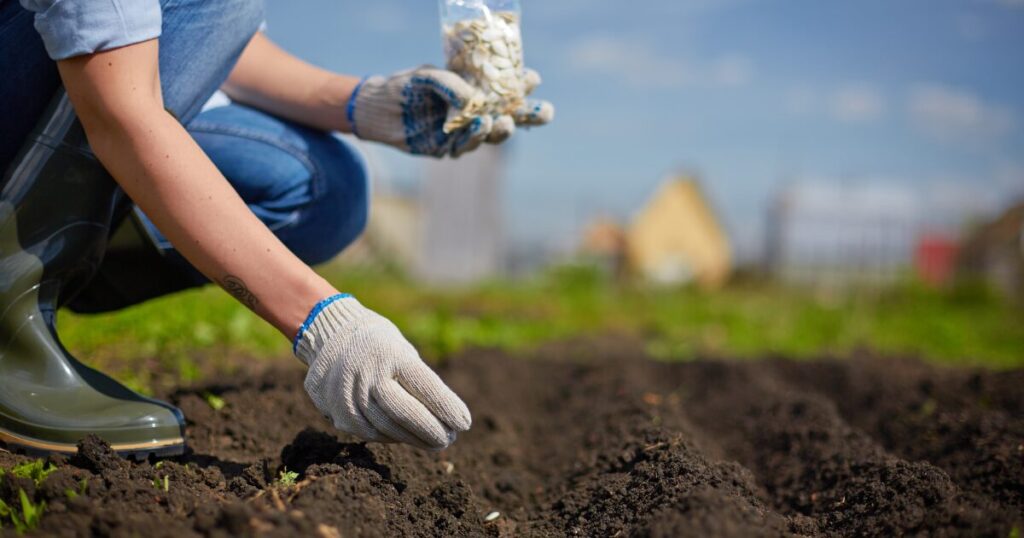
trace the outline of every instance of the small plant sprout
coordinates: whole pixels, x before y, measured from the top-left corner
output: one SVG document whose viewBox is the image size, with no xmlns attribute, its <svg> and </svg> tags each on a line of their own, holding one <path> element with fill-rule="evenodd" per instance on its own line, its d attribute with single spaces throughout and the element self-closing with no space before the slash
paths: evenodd
<svg viewBox="0 0 1024 538">
<path fill-rule="evenodd" d="M 18 534 L 33 530 L 37 527 L 46 508 L 46 502 L 33 503 L 23 489 L 19 489 L 20 510 L 13 508 L 0 499 L 0 519 L 6 518 L 11 520 Z"/>
<path fill-rule="evenodd" d="M 297 472 L 292 471 L 288 471 L 286 467 L 280 471 L 279 476 L 276 482 L 278 486 L 285 487 L 290 487 L 295 485 L 299 475 Z"/>
<path fill-rule="evenodd" d="M 65 495 L 70 499 L 78 498 L 77 497 L 86 493 L 88 488 L 88 478 L 84 478 L 78 482 L 78 486 L 77 491 L 73 489 L 69 488 L 65 489 Z"/>
<path fill-rule="evenodd" d="M 31 479 L 37 487 L 51 474 L 57 470 L 57 467 L 52 464 L 47 464 L 42 460 L 36 460 L 21 464 L 14 467 L 10 470 L 10 474 L 17 477 Z"/>
<path fill-rule="evenodd" d="M 204 392 L 203 397 L 206 402 L 210 407 L 216 411 L 219 411 L 225 407 L 226 403 L 224 399 L 210 392 Z"/>
<path fill-rule="evenodd" d="M 165 492 L 169 492 L 169 476 L 165 476 L 161 477 L 158 475 L 153 481 L 154 488 L 162 490 Z"/>
</svg>

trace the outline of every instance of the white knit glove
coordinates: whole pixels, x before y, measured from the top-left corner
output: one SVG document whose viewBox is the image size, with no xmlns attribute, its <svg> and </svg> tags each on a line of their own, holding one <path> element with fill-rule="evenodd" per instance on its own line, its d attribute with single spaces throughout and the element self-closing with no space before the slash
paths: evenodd
<svg viewBox="0 0 1024 538">
<path fill-rule="evenodd" d="M 488 143 L 500 143 L 513 135 L 517 126 L 528 127 L 545 125 L 553 120 L 555 112 L 554 106 L 550 102 L 541 100 L 527 99 L 522 106 L 510 115 L 503 115 L 495 118 L 492 130 L 487 139 Z M 529 96 L 541 84 L 541 77 L 537 71 L 530 69 L 524 69 L 524 80 L 525 96 Z"/>
<path fill-rule="evenodd" d="M 517 125 L 542 125 L 552 119 L 554 111 L 549 102 L 531 101 L 513 115 L 493 116 L 487 112 L 484 94 L 453 72 L 429 66 L 423 66 L 387 77 L 377 76 L 366 78 L 355 90 L 347 108 L 347 116 L 354 133 L 360 138 L 387 144 L 412 154 L 439 157 L 449 155 L 457 157 L 478 147 L 484 142 L 498 144 L 509 138 Z M 472 118 L 461 127 L 446 133 L 444 126 L 450 120 L 464 115 Z M 527 94 L 541 81 L 536 72 L 528 70 L 526 76 Z"/>
<path fill-rule="evenodd" d="M 471 425 L 471 415 L 466 405 L 421 359 L 416 351 L 392 322 L 361 305 L 354 297 L 343 295 L 326 300 L 316 307 L 296 338 L 296 354 L 309 368 L 304 385 L 315 406 L 332 421 L 335 427 L 369 441 L 405 443 L 426 449 L 440 450 L 453 443 L 458 432 L 467 431 Z"/>
</svg>

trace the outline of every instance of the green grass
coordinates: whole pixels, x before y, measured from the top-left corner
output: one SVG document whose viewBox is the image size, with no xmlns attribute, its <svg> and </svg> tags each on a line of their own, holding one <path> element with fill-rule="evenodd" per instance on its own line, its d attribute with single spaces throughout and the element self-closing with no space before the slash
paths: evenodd
<svg viewBox="0 0 1024 538">
<path fill-rule="evenodd" d="M 17 465 L 7 471 L 0 469 L 0 477 L 7 473 L 17 477 L 31 479 L 37 487 L 51 474 L 57 470 L 56 466 L 45 463 L 42 459 L 38 459 Z"/>
<path fill-rule="evenodd" d="M 4 526 L 2 521 L 7 520 L 12 524 L 19 535 L 36 528 L 46 508 L 46 502 L 34 503 L 22 488 L 18 488 L 19 502 L 12 506 L 0 499 L 0 527 Z M 0 481 L 7 474 L 13 476 L 32 480 L 37 488 L 51 474 L 58 469 L 53 465 L 46 463 L 42 460 L 35 460 L 17 465 L 9 470 L 0 469 Z"/>
<path fill-rule="evenodd" d="M 491 283 L 467 289 L 432 289 L 380 271 L 331 269 L 326 274 L 342 290 L 352 292 L 365 304 L 393 320 L 429 360 L 442 359 L 468 347 L 483 346 L 519 351 L 550 341 L 595 334 L 622 333 L 642 339 L 651 354 L 667 360 L 683 360 L 702 355 L 756 358 L 774 354 L 804 358 L 826 355 L 845 355 L 862 347 L 886 354 L 917 355 L 940 363 L 979 364 L 1000 368 L 1024 366 L 1024 311 L 971 287 L 940 293 L 909 284 L 884 293 L 821 294 L 763 285 L 737 285 L 712 293 L 690 288 L 650 288 L 611 285 L 595 271 L 581 267 L 563 267 L 527 281 Z M 201 362 L 229 354 L 260 358 L 289 356 L 289 341 L 219 290 L 211 287 L 154 301 L 113 314 L 85 317 L 62 312 L 58 318 L 65 344 L 76 354 L 104 368 L 111 368 L 136 389 L 148 387 L 147 370 L 125 360 L 148 360 L 153 367 L 173 371 L 184 381 L 196 380 L 205 370 Z"/>
</svg>

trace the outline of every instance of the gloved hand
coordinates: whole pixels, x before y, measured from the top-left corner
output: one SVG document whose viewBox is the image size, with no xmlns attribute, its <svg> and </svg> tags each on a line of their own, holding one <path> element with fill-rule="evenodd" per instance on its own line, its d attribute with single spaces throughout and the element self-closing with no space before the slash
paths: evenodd
<svg viewBox="0 0 1024 538">
<path fill-rule="evenodd" d="M 447 155 L 457 157 L 480 146 L 484 142 L 501 143 L 514 133 L 516 125 L 542 125 L 553 118 L 553 108 L 549 103 L 530 102 L 514 114 L 494 117 L 486 112 L 487 105 L 483 93 L 452 72 L 429 66 L 424 66 L 387 77 L 377 76 L 367 78 L 357 86 L 348 105 L 347 116 L 354 133 L 360 138 L 384 143 L 413 154 L 440 157 Z M 527 70 L 527 94 L 540 83 L 540 77 L 533 71 Z M 446 133 L 444 126 L 450 120 L 462 116 L 470 119 L 459 122 L 460 127 Z"/>
<path fill-rule="evenodd" d="M 495 144 L 503 142 L 513 135 L 517 126 L 539 126 L 549 123 L 554 117 L 554 107 L 550 102 L 539 100 L 528 100 L 524 102 L 523 106 L 510 115 L 500 115 L 495 118 L 491 132 L 486 139 L 487 142 Z M 525 96 L 529 96 L 542 81 L 539 73 L 531 69 L 525 69 L 524 78 Z"/>
<path fill-rule="evenodd" d="M 316 407 L 332 421 L 335 427 L 369 441 L 406 443 L 425 449 L 440 450 L 453 443 L 458 432 L 467 431 L 471 425 L 471 416 L 467 407 L 420 358 L 418 354 L 393 323 L 361 305 L 355 298 L 344 294 L 322 301 L 313 311 L 296 338 L 296 355 L 310 367 L 303 385 Z"/>
</svg>

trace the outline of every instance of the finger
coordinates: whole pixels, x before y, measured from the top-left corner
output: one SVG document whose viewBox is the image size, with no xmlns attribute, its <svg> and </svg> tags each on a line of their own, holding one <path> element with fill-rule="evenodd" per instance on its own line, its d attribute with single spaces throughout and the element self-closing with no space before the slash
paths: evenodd
<svg viewBox="0 0 1024 538">
<path fill-rule="evenodd" d="M 475 117 L 467 126 L 452 134 L 450 154 L 456 158 L 464 154 L 476 149 L 485 141 L 492 130 L 493 126 L 493 119 L 489 116 L 485 115 Z"/>
<path fill-rule="evenodd" d="M 500 144 L 512 136 L 516 129 L 515 120 L 509 115 L 501 115 L 496 118 L 490 133 L 486 138 L 486 142 L 490 144 Z"/>
<path fill-rule="evenodd" d="M 374 398 L 383 410 L 390 418 L 404 429 L 414 435 L 425 444 L 436 449 L 442 449 L 449 445 L 449 431 L 422 403 L 407 392 L 397 381 L 389 379 L 377 386 L 375 390 Z"/>
<path fill-rule="evenodd" d="M 429 66 L 425 66 L 413 71 L 411 82 L 415 84 L 425 85 L 431 88 L 452 107 L 459 109 L 466 109 L 476 105 L 477 101 L 481 101 L 481 92 L 454 72 Z"/>
<path fill-rule="evenodd" d="M 532 69 L 526 68 L 523 73 L 524 95 L 529 95 L 542 83 L 542 79 L 539 73 Z"/>
<path fill-rule="evenodd" d="M 523 126 L 537 126 L 546 124 L 553 120 L 555 111 L 553 106 L 550 102 L 538 100 L 530 100 L 512 114 L 516 125 Z"/>
<path fill-rule="evenodd" d="M 418 400 L 435 416 L 451 429 L 457 432 L 466 431 L 470 429 L 472 422 L 470 411 L 466 405 L 451 389 L 446 386 L 437 374 L 421 361 L 411 361 L 401 366 L 398 371 L 397 381 L 413 396 Z"/>
<path fill-rule="evenodd" d="M 304 385 L 314 404 L 337 429 L 367 441 L 388 442 L 388 438 L 380 433 L 362 414 L 361 409 L 369 400 L 369 394 L 353 376 L 344 376 L 334 368 L 324 376 L 318 376 L 315 364 L 307 374 Z"/>
<path fill-rule="evenodd" d="M 372 406 L 373 402 L 370 393 L 370 388 L 363 378 L 359 377 L 356 384 L 353 399 L 346 410 L 349 411 L 351 416 L 360 429 L 368 432 L 364 435 L 356 434 L 367 441 L 386 443 L 393 443 L 400 442 L 378 430 L 369 419 L 364 411 Z"/>
<path fill-rule="evenodd" d="M 437 450 L 434 446 L 428 445 L 403 427 L 395 421 L 384 411 L 382 406 L 371 397 L 371 402 L 368 408 L 363 411 L 368 420 L 372 423 L 377 430 L 396 441 L 414 446 L 420 448 L 430 450 Z"/>
</svg>

